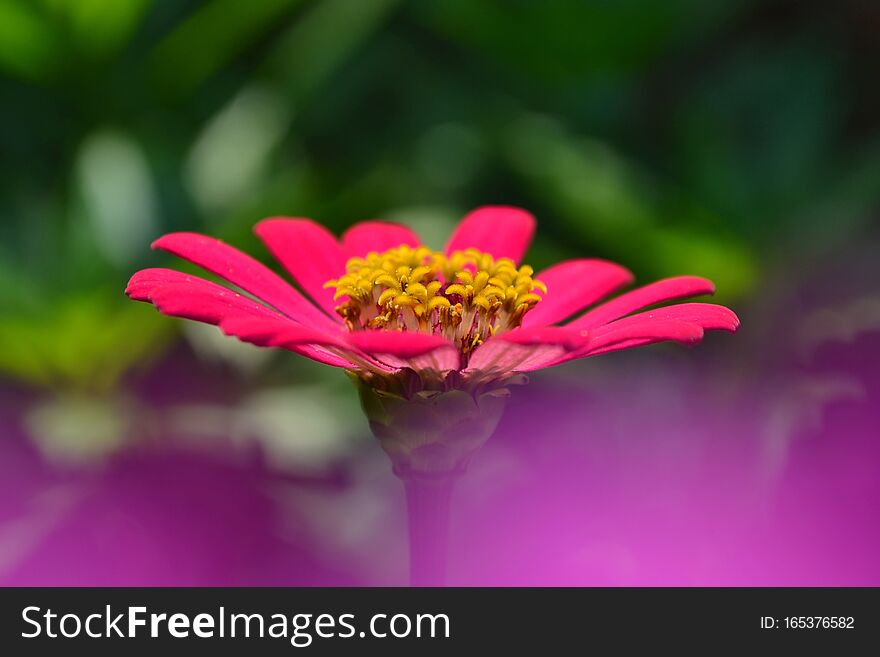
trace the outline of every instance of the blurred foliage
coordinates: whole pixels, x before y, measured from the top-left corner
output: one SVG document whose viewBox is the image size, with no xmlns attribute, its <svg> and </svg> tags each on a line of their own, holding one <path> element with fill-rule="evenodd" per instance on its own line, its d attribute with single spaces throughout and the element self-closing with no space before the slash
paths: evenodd
<svg viewBox="0 0 880 657">
<path fill-rule="evenodd" d="M 704 274 L 716 279 L 723 301 L 746 301 L 778 264 L 863 239 L 878 208 L 880 181 L 876 70 L 880 10 L 875 2 L 761 2 L 514 0 L 204 0 L 0 0 L 0 168 L 0 372 L 39 386 L 108 391 L 125 371 L 163 345 L 180 326 L 121 296 L 127 277 L 137 268 L 166 261 L 148 250 L 150 239 L 168 230 L 192 229 L 214 234 L 256 254 L 266 254 L 250 233 L 251 224 L 269 214 L 310 215 L 339 231 L 355 220 L 379 216 L 412 223 L 435 245 L 463 212 L 481 203 L 507 202 L 535 210 L 541 229 L 530 259 L 536 266 L 583 254 L 614 258 L 633 268 L 641 280 L 680 273 Z"/>
<path fill-rule="evenodd" d="M 53 302 L 35 314 L 10 314 L 0 320 L 0 341 L 5 347 L 0 353 L 0 370 L 29 383 L 56 389 L 80 389 L 100 393 L 108 391 L 126 370 L 146 357 L 169 333 L 169 326 L 159 318 L 146 316 L 135 307 L 118 303 L 114 290 L 104 288 L 87 294 L 66 296 Z"/>
</svg>

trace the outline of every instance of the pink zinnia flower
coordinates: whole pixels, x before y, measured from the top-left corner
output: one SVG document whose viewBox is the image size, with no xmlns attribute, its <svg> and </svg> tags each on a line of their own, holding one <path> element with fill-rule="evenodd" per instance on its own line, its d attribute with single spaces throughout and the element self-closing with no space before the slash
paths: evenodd
<svg viewBox="0 0 880 657">
<path fill-rule="evenodd" d="M 255 231 L 301 289 L 297 288 L 256 260 L 214 238 L 184 231 L 163 236 L 152 245 L 193 263 L 228 282 L 235 289 L 166 268 L 143 269 L 134 275 L 125 291 L 131 298 L 152 303 L 161 313 L 218 325 L 224 333 L 257 345 L 283 348 L 326 364 L 350 370 L 366 384 L 387 390 L 390 381 L 417 373 L 421 389 L 478 389 L 523 373 L 595 355 L 663 341 L 696 343 L 707 330 L 735 331 L 740 322 L 727 307 L 705 303 L 685 303 L 644 310 L 654 305 L 715 292 L 710 280 L 693 276 L 672 277 L 635 289 L 600 304 L 602 300 L 634 280 L 630 271 L 600 258 L 567 260 L 537 273 L 520 262 L 535 232 L 533 215 L 515 207 L 493 206 L 476 209 L 462 220 L 442 253 L 426 248 L 415 233 L 402 225 L 377 221 L 357 223 L 339 239 L 313 220 L 298 218 L 269 218 L 257 224 Z"/>
<path fill-rule="evenodd" d="M 644 310 L 657 304 L 714 292 L 711 281 L 687 275 L 663 280 L 598 303 L 633 280 L 631 273 L 619 265 L 599 259 L 567 260 L 538 273 L 520 262 L 534 234 L 535 220 L 530 213 L 511 207 L 482 207 L 464 217 L 442 253 L 426 248 L 411 230 L 396 224 L 368 220 L 352 227 L 339 239 L 309 219 L 271 218 L 257 224 L 256 232 L 303 292 L 254 259 L 216 239 L 192 233 L 172 233 L 157 240 L 153 246 L 179 256 L 226 280 L 234 289 L 168 269 L 146 269 L 134 275 L 125 292 L 134 299 L 151 302 L 163 313 L 218 325 L 227 334 L 260 346 L 281 347 L 326 364 L 347 369 L 356 381 L 369 424 L 405 485 L 410 529 L 411 581 L 415 584 L 442 584 L 451 485 L 478 448 L 491 436 L 502 414 L 508 385 L 522 382 L 522 373 L 594 355 L 662 341 L 697 342 L 707 329 L 737 330 L 739 320 L 729 308 L 705 303 L 688 303 Z"/>
</svg>

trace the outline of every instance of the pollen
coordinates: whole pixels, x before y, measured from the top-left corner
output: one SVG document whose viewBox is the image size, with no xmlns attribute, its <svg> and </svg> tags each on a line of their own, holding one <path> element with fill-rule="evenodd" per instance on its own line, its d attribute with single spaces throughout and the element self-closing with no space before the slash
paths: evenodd
<svg viewBox="0 0 880 657">
<path fill-rule="evenodd" d="M 448 255 L 426 248 L 403 245 L 380 253 L 372 252 L 365 256 L 347 260 L 345 275 L 326 283 L 324 287 L 336 289 L 334 297 L 341 303 L 336 309 L 351 331 L 377 329 L 421 332 L 443 336 L 457 344 L 466 355 L 491 336 L 519 327 L 523 318 L 541 299 L 546 290 L 545 284 L 533 278 L 534 270 L 528 265 L 517 266 L 511 259 L 494 257 L 475 249 L 454 252 Z"/>
</svg>

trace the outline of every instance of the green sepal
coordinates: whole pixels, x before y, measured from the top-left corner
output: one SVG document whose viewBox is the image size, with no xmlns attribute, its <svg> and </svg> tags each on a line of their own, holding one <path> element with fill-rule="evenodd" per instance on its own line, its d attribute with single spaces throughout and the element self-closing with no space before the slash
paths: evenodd
<svg viewBox="0 0 880 657">
<path fill-rule="evenodd" d="M 489 439 L 501 418 L 509 391 L 503 387 L 471 391 L 459 389 L 437 390 L 416 390 L 410 385 L 384 386 L 392 389 L 381 389 L 374 381 L 352 376 L 358 388 L 361 403 L 373 433 L 391 459 L 395 473 L 400 477 L 444 475 L 463 471 L 474 452 Z"/>
</svg>

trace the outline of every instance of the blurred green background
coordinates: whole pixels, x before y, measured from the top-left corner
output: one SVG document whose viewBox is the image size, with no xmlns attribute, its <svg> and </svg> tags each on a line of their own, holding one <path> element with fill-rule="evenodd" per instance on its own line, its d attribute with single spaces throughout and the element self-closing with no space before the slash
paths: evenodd
<svg viewBox="0 0 880 657">
<path fill-rule="evenodd" d="M 71 412 L 118 434 L 125 377 L 142 375 L 184 340 L 202 362 L 219 359 L 237 377 L 341 381 L 342 377 L 297 360 L 248 349 L 124 299 L 122 291 L 129 275 L 142 266 L 172 263 L 147 248 L 163 232 L 186 229 L 210 233 L 263 258 L 266 254 L 249 230 L 259 218 L 276 214 L 314 217 L 339 232 L 356 220 L 378 217 L 409 223 L 438 245 L 461 215 L 480 203 L 524 205 L 539 217 L 539 235 L 528 260 L 538 268 L 565 257 L 595 255 L 623 262 L 643 280 L 683 273 L 707 275 L 718 283 L 719 299 L 745 313 L 747 330 L 730 351 L 760 347 L 778 318 L 747 309 L 783 307 L 801 276 L 831 254 L 875 245 L 880 177 L 878 54 L 880 7 L 876 2 L 701 1 L 431 0 L 207 0 L 0 0 L 0 345 L 0 375 L 12 386 L 77 400 L 53 423 L 43 418 L 31 426 L 69 428 Z M 870 275 L 839 281 L 849 291 L 869 283 Z M 352 396 L 342 381 L 339 400 Z"/>
</svg>

